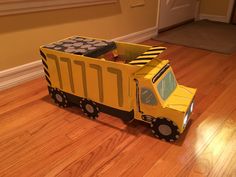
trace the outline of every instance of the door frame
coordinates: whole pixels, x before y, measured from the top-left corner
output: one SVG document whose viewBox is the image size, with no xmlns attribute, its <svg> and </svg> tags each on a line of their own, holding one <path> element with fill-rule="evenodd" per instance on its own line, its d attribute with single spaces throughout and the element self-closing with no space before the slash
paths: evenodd
<svg viewBox="0 0 236 177">
<path fill-rule="evenodd" d="M 157 37 L 159 33 L 159 25 L 160 11 L 160 6 L 161 0 L 158 0 L 157 13 L 156 25 L 157 33 Z"/>
<path fill-rule="evenodd" d="M 231 23 L 232 21 L 234 9 L 236 12 L 236 1 L 234 0 L 230 0 L 229 3 L 227 14 L 227 17 L 228 23 Z"/>
<path fill-rule="evenodd" d="M 234 5 L 234 3 L 236 7 L 236 0 L 229 0 L 228 8 L 227 13 L 227 15 L 225 16 L 220 17 L 222 18 L 217 18 L 214 16 L 215 15 L 209 16 L 211 20 L 219 21 L 229 23 L 231 23 L 232 13 L 233 13 Z M 160 4 L 162 0 L 158 0 L 157 15 L 156 23 L 157 33 L 158 33 L 160 13 Z M 196 8 L 195 19 L 196 20 L 202 19 L 201 18 L 199 9 L 200 7 L 200 0 L 196 0 L 199 1 L 196 3 L 198 3 Z M 222 20 L 223 19 L 225 20 Z"/>
</svg>

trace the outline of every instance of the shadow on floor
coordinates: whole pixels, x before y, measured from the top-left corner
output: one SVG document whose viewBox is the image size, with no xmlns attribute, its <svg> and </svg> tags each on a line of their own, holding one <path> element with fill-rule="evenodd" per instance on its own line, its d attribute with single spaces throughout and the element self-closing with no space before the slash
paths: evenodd
<svg viewBox="0 0 236 177">
<path fill-rule="evenodd" d="M 103 113 L 102 114 L 112 119 L 118 119 L 122 121 L 126 126 L 124 129 L 112 125 L 112 122 L 108 122 L 104 121 L 98 117 L 97 119 L 89 119 L 76 104 L 71 106 L 66 108 L 62 108 L 58 107 L 58 109 L 65 109 L 65 110 L 70 112 L 71 113 L 80 116 L 77 118 L 82 118 L 80 117 L 87 119 L 91 121 L 94 121 L 105 126 L 107 126 L 116 130 L 133 135 L 133 136 L 137 136 L 137 137 L 141 135 L 149 136 L 153 138 L 157 139 L 157 141 L 163 141 L 159 139 L 158 139 L 152 134 L 151 129 L 148 123 L 142 122 L 143 121 L 134 120 L 131 122 L 126 122 L 124 121 L 120 118 Z M 174 142 L 168 142 L 171 144 L 175 145 L 180 146 L 183 144 L 185 137 L 191 126 L 194 120 L 189 119 L 191 120 L 189 122 L 184 132 L 183 132 L 178 140 Z M 49 95 L 44 97 L 43 96 L 42 100 L 56 107 L 58 106 L 54 104 Z M 76 121 L 77 119 L 75 120 L 71 120 L 71 122 Z"/>
</svg>

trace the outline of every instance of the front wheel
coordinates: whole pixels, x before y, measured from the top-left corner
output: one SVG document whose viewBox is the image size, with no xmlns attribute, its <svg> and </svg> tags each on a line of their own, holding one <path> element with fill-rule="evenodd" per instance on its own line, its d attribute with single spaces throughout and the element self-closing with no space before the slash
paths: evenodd
<svg viewBox="0 0 236 177">
<path fill-rule="evenodd" d="M 162 140 L 164 140 L 170 142 L 177 140 L 179 137 L 179 130 L 176 124 L 172 121 L 165 118 L 153 119 L 152 123 L 151 124 L 152 132 L 154 135 Z"/>
<path fill-rule="evenodd" d="M 90 100 L 86 99 L 82 99 L 80 102 L 80 107 L 86 116 L 87 116 L 91 119 L 94 119 L 98 117 L 99 112 L 99 108 L 96 103 Z"/>
</svg>

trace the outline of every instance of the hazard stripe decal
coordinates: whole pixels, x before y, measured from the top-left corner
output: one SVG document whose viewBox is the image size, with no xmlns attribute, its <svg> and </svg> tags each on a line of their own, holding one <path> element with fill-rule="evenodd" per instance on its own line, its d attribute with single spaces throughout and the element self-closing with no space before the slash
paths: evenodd
<svg viewBox="0 0 236 177">
<path fill-rule="evenodd" d="M 163 51 L 167 49 L 165 48 L 160 48 L 156 49 L 152 48 L 151 49 L 147 50 L 151 52 L 152 51 Z"/>
<path fill-rule="evenodd" d="M 143 55 L 157 55 L 163 52 L 164 51 L 159 50 L 159 51 L 154 50 L 156 51 L 148 51 L 142 54 Z"/>
<path fill-rule="evenodd" d="M 144 57 L 140 58 L 142 57 L 139 58 L 139 57 L 134 60 L 130 62 L 141 60 L 149 60 L 149 61 L 153 59 L 153 58 Z"/>
<path fill-rule="evenodd" d="M 48 69 L 48 67 L 45 61 L 44 60 L 43 58 L 42 60 L 42 64 L 43 62 L 44 67 Z"/>
<path fill-rule="evenodd" d="M 44 71 L 47 76 L 50 77 L 50 76 L 47 70 L 44 68 Z"/>
<path fill-rule="evenodd" d="M 46 61 L 46 56 L 40 49 L 40 54 Z"/>
<path fill-rule="evenodd" d="M 135 59 L 147 58 L 152 59 L 156 57 L 158 55 L 142 55 L 138 57 Z"/>
<path fill-rule="evenodd" d="M 135 65 L 143 65 L 147 63 L 148 62 L 141 62 L 139 63 L 130 63 L 128 64 Z"/>
<path fill-rule="evenodd" d="M 145 62 L 149 62 L 151 60 L 147 59 L 149 60 L 141 59 L 139 60 L 134 60 L 128 63 L 136 63 Z"/>
<path fill-rule="evenodd" d="M 165 47 L 161 47 L 155 46 L 153 47 L 152 47 L 147 51 L 142 54 L 135 59 L 130 62 L 129 63 L 129 64 L 134 65 L 141 65 L 146 64 L 150 61 L 155 58 L 165 50 L 167 49 Z"/>
<path fill-rule="evenodd" d="M 40 54 L 42 58 L 42 62 L 44 66 L 44 70 L 46 81 L 48 82 L 49 86 L 51 86 L 50 75 L 48 71 L 48 66 L 46 62 L 47 62 L 47 59 L 45 54 L 40 50 Z"/>
<path fill-rule="evenodd" d="M 153 46 L 148 50 L 166 50 L 168 48 L 164 47 L 158 46 Z"/>
<path fill-rule="evenodd" d="M 46 79 L 49 85 L 51 86 L 51 82 L 47 76 L 45 76 Z"/>
</svg>

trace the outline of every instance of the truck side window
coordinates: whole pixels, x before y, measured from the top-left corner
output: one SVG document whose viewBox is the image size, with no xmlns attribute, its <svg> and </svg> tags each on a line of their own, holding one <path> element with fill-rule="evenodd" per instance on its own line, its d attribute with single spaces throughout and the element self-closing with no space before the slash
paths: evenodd
<svg viewBox="0 0 236 177">
<path fill-rule="evenodd" d="M 145 88 L 141 88 L 141 99 L 142 103 L 152 105 L 156 105 L 157 103 L 156 99 L 153 93 L 150 89 Z"/>
</svg>

